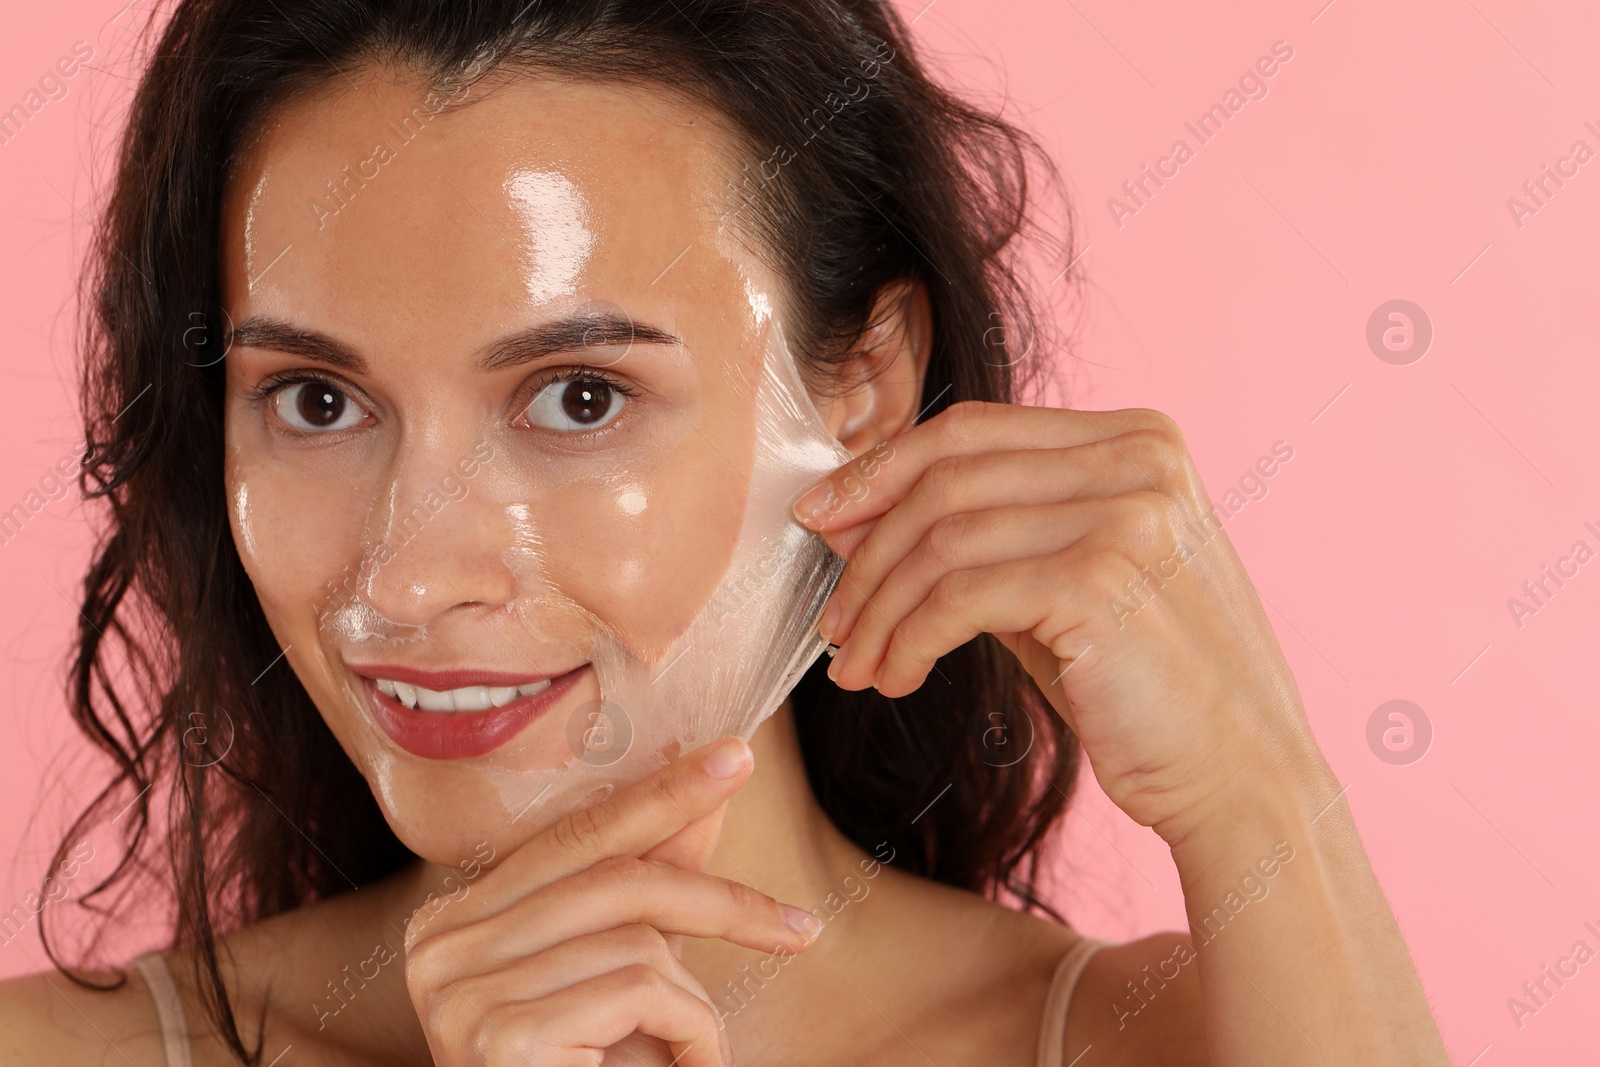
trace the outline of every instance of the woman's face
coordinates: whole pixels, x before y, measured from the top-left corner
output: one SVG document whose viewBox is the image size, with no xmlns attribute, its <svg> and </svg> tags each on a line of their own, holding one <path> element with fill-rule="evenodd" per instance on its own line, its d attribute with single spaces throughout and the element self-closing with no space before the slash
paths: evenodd
<svg viewBox="0 0 1600 1067">
<path fill-rule="evenodd" d="M 408 847 L 441 865 L 469 858 L 487 826 L 514 845 L 514 817 L 525 802 L 478 772 L 485 765 L 549 769 L 573 759 L 573 725 L 601 697 L 594 650 L 608 644 L 649 661 L 682 634 L 722 581 L 739 538 L 758 420 L 751 395 L 774 340 L 777 282 L 720 224 L 735 163 L 730 140 L 707 112 L 649 89 L 524 77 L 508 79 L 464 109 L 392 71 L 354 72 L 275 110 L 232 176 L 223 222 L 223 301 L 234 332 L 226 360 L 227 491 L 234 539 L 286 661 L 260 669 L 294 670 Z"/>
</svg>

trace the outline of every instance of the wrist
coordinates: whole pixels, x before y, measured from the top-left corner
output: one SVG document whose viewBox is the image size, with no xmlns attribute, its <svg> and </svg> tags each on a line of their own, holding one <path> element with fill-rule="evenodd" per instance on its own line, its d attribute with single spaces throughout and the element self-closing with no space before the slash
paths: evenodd
<svg viewBox="0 0 1600 1067">
<path fill-rule="evenodd" d="M 1341 787 L 1319 750 L 1315 747 L 1290 755 L 1241 761 L 1199 802 L 1154 828 L 1168 845 L 1180 870 L 1206 866 L 1212 858 L 1231 863 L 1238 849 L 1258 848 L 1263 840 L 1292 839 L 1296 844 L 1307 843 L 1313 827 L 1339 817 Z"/>
</svg>

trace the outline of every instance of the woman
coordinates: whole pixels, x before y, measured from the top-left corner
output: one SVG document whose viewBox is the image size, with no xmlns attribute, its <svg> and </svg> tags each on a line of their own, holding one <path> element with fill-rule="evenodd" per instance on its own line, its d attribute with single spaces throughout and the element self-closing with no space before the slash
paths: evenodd
<svg viewBox="0 0 1600 1067">
<path fill-rule="evenodd" d="M 1087 412 L 1016 406 L 1032 323 L 1012 259 L 1027 212 L 1029 138 L 930 83 L 898 18 L 874 0 L 591 0 L 184 0 L 170 17 L 137 95 L 97 253 L 86 379 L 86 489 L 111 503 L 111 527 L 86 582 L 72 697 L 75 716 L 120 771 L 61 847 L 123 808 L 130 858 L 160 826 L 169 837 L 176 921 L 169 952 L 140 955 L 135 971 L 31 976 L 4 984 L 4 1062 L 610 1063 L 1409 1064 L 1447 1062 L 1411 963 L 1265 617 L 1171 420 L 1150 410 Z M 699 603 L 725 547 L 727 474 L 752 430 L 741 374 L 771 355 L 779 323 L 830 435 L 855 457 L 794 507 L 849 562 L 819 625 L 836 650 L 752 737 L 709 743 L 607 800 L 526 822 L 483 772 L 508 753 L 550 752 L 577 710 L 606 695 L 581 651 L 597 620 L 641 646 L 672 632 Z M 1073 931 L 1035 894 L 1040 847 L 1071 793 L 1081 746 L 1110 799 L 1172 846 L 1192 928 L 1113 946 Z M 458 470 L 505 471 L 506 451 L 554 494 L 626 482 L 541 516 L 539 566 L 587 609 L 517 634 L 505 609 L 517 590 L 495 488 L 465 490 L 359 584 L 363 611 L 417 637 L 382 663 L 360 655 L 329 601 L 379 529 Z M 498 694 L 525 711 L 515 736 L 439 726 L 450 709 L 495 718 Z M 134 883 L 132 859 L 99 877 L 91 896 Z M 125 651 L 146 698 L 113 677 Z"/>
</svg>

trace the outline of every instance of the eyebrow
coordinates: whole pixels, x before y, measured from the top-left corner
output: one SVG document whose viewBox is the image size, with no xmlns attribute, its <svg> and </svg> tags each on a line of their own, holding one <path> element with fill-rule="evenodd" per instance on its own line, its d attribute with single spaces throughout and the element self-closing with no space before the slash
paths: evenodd
<svg viewBox="0 0 1600 1067">
<path fill-rule="evenodd" d="M 525 364 L 562 352 L 635 343 L 681 345 L 681 339 L 671 333 L 611 312 L 572 314 L 515 332 L 490 344 L 480 351 L 475 369 L 487 372 Z M 368 373 L 368 363 L 354 348 L 329 336 L 265 316 L 252 316 L 227 333 L 223 351 L 236 344 L 299 356 L 357 374 Z"/>
</svg>

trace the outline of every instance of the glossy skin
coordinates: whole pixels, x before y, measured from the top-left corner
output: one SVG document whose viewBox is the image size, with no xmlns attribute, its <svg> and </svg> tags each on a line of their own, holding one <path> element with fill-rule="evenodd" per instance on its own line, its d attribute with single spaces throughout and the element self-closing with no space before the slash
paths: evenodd
<svg viewBox="0 0 1600 1067">
<path fill-rule="evenodd" d="M 416 85 L 381 71 L 280 108 L 232 176 L 222 235 L 224 304 L 235 330 L 228 354 L 227 485 L 234 538 L 280 647 L 403 840 L 419 855 L 446 866 L 472 854 L 481 827 L 504 853 L 539 829 L 539 813 L 504 830 L 528 797 L 508 797 L 469 760 L 415 759 L 379 730 L 363 701 L 359 668 L 378 663 L 428 669 L 472 668 L 544 677 L 583 669 L 602 633 L 649 657 L 681 633 L 721 580 L 738 533 L 756 429 L 743 384 L 760 369 L 768 331 L 751 305 L 776 299 L 776 282 L 718 229 L 713 200 L 724 165 L 719 137 L 672 101 L 636 94 L 622 101 L 552 84 L 512 81 L 466 109 L 436 115 L 410 143 L 399 144 L 391 122 L 415 106 Z M 601 309 L 680 340 L 564 347 L 528 362 L 479 369 L 477 361 L 523 331 Z M 601 696 L 596 670 L 587 669 L 563 699 L 492 757 L 503 771 L 558 767 L 572 758 L 566 730 L 571 711 Z M 339 343 L 363 364 L 336 368 L 307 359 L 308 333 Z M 562 404 L 586 386 L 608 391 L 589 423 L 575 421 Z M 397 142 L 388 163 L 359 166 L 375 138 Z M 354 640 L 347 624 L 398 633 L 396 640 Z M 359 186 L 341 176 L 351 160 L 368 176 Z M 345 206 L 328 215 L 333 180 Z M 614 144 L 628 143 L 627 167 L 618 167 Z M 311 371 L 320 381 L 285 379 Z"/>
<path fill-rule="evenodd" d="M 1154 411 L 1081 412 L 963 405 L 913 427 L 932 329 L 923 292 L 903 285 L 880 294 L 886 321 L 859 350 L 860 389 L 820 407 L 831 432 L 861 459 L 835 477 L 837 505 L 805 499 L 797 509 L 851 560 L 823 628 L 843 645 L 833 664 L 839 685 L 905 694 L 924 681 L 932 658 L 981 631 L 995 632 L 1021 659 L 1077 734 L 1107 795 L 1170 843 L 1197 930 L 1254 870 L 1273 889 L 1202 947 L 1176 931 L 1101 951 L 1084 973 L 1065 1029 L 1068 1060 L 1092 1044 L 1086 1064 L 1447 1063 L 1408 957 L 1301 709 L 1298 692 L 1238 558 L 1220 531 L 1148 598 L 1134 601 L 1122 583 L 1166 557 L 1210 506 L 1176 426 Z M 880 865 L 834 830 L 808 789 L 787 707 L 756 732 L 753 767 L 736 741 L 699 750 L 633 789 L 536 831 L 503 837 L 455 900 L 438 903 L 498 808 L 464 765 L 402 767 L 403 787 L 378 779 L 384 740 L 343 700 L 338 661 L 303 608 L 322 574 L 351 550 L 340 523 L 295 540 L 293 477 L 319 478 L 315 453 L 274 454 L 268 409 L 237 397 L 267 371 L 307 363 L 295 354 L 243 349 L 230 354 L 230 435 L 240 470 L 269 480 L 236 533 L 264 603 L 293 666 L 403 837 L 426 859 L 389 880 L 228 935 L 240 1019 L 267 1010 L 266 1062 L 289 1044 L 300 1063 L 722 1064 L 730 1045 L 743 1063 L 1031 1064 L 1046 981 L 1073 933 Z M 481 276 L 434 300 L 439 271 L 396 255 L 382 224 L 355 241 L 339 268 L 272 266 L 272 288 L 252 288 L 241 233 L 247 196 L 228 215 L 229 308 L 237 321 L 262 309 L 313 316 L 305 328 L 345 333 L 370 361 L 368 391 L 395 421 L 442 427 L 442 436 L 371 435 L 338 458 L 422 483 L 465 448 L 487 409 L 515 416 L 526 369 L 491 380 L 469 369 L 470 353 L 493 334 L 549 312 L 508 262 L 494 228 L 442 210 L 398 164 L 336 220 L 342 225 L 394 195 L 404 226 L 436 227 L 429 246 Z M 621 187 L 596 168 L 584 192 L 616 191 L 612 215 L 632 249 L 587 276 L 606 301 L 677 254 L 681 234 L 649 222 L 715 188 L 718 136 L 707 115 L 686 127 L 684 105 L 634 87 L 520 82 L 487 102 L 435 120 L 452 147 L 429 166 L 489 200 L 505 146 L 568 165 L 601 127 L 613 157 L 641 161 Z M 152 1016 L 139 983 L 112 997 L 70 996 L 95 1022 L 66 1009 L 41 977 L 0 987 L 0 1009 L 24 1025 L 0 1028 L 0 1062 L 100 1062 L 106 1038 L 153 1061 Z M 489 556 L 440 538 L 405 566 L 454 569 L 454 597 L 397 569 L 383 575 L 392 610 L 429 624 L 442 656 L 484 646 L 505 588 Z M 345 159 L 337 130 L 357 140 L 377 117 L 406 111 L 419 91 L 405 81 L 359 73 L 361 90 L 309 97 L 282 114 L 254 167 L 311 174 Z M 723 321 L 738 288 L 714 271 L 670 304 L 677 331 L 734 339 L 688 346 L 694 360 L 739 359 L 741 331 Z M 309 1009 L 345 964 L 366 959 L 422 905 L 403 950 L 331 1018 Z M 648 498 L 689 504 L 711 461 L 688 448 L 656 466 Z M 871 886 L 812 939 L 789 926 L 781 902 L 812 911 L 848 877 Z M 730 1013 L 724 984 L 783 949 L 782 976 Z M 1148 980 L 1147 966 L 1172 977 L 1131 1017 L 1127 983 Z M 732 402 L 708 388 L 679 400 L 711 415 Z M 581 632 L 552 626 L 550 648 L 581 648 Z M 1258 863 L 1281 840 L 1293 849 L 1268 877 Z M 688 561 L 694 540 L 665 537 L 658 550 Z M 197 1044 L 197 1063 L 226 1063 L 215 1041 Z M 257 198 L 253 225 L 270 229 L 273 200 Z M 701 363 L 680 382 L 716 382 Z M 617 595 L 614 615 L 626 623 L 631 593 Z M 722 778 L 707 772 L 717 755 L 730 757 Z M 714 212 L 677 217 L 714 227 Z"/>
</svg>

